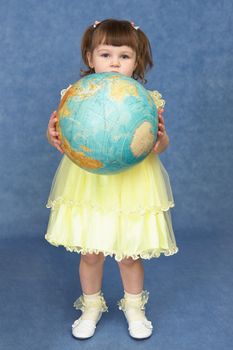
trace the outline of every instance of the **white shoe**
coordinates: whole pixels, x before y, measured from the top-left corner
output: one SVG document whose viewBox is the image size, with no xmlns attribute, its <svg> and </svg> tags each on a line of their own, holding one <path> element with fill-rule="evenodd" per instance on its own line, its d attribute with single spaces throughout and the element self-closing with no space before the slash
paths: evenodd
<svg viewBox="0 0 233 350">
<path fill-rule="evenodd" d="M 148 302 L 149 292 L 143 291 L 137 295 L 133 295 L 125 292 L 125 296 L 118 303 L 119 309 L 123 311 L 126 319 L 128 323 L 128 328 L 130 336 L 136 339 L 145 339 L 150 337 L 152 333 L 153 327 L 151 321 L 147 320 L 145 313 L 145 304 Z"/>
<path fill-rule="evenodd" d="M 96 326 L 102 315 L 102 311 L 101 313 L 100 311 L 98 319 L 96 321 L 92 320 L 82 320 L 82 316 L 78 319 L 72 324 L 72 335 L 76 338 L 81 339 L 85 339 L 89 338 L 93 336 L 95 332 Z"/>
<path fill-rule="evenodd" d="M 152 335 L 153 327 L 151 321 L 149 321 L 146 319 L 144 320 L 132 321 L 128 323 L 129 325 L 128 329 L 131 337 L 137 339 L 144 339 L 148 338 Z"/>
<path fill-rule="evenodd" d="M 89 338 L 93 336 L 95 332 L 96 326 L 101 317 L 103 312 L 109 311 L 104 298 L 102 292 L 99 292 L 92 295 L 87 296 L 82 294 L 74 303 L 75 309 L 80 310 L 85 314 L 78 318 L 72 325 L 72 335 L 76 338 L 81 339 L 85 339 Z"/>
</svg>

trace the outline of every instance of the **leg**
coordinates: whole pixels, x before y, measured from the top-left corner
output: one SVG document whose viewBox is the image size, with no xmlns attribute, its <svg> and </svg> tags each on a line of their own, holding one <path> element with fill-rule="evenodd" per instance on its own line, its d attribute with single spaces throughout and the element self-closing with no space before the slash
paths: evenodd
<svg viewBox="0 0 233 350">
<path fill-rule="evenodd" d="M 144 270 L 141 259 L 134 260 L 131 258 L 127 259 L 124 259 L 118 263 L 120 270 L 121 275 L 124 288 L 124 298 L 120 300 L 119 304 L 119 309 L 123 311 L 128 322 L 129 328 L 129 334 L 134 338 L 139 339 L 143 339 L 147 338 L 151 336 L 153 327 L 150 321 L 148 321 L 145 315 L 145 308 L 144 306 L 147 301 L 148 297 L 148 292 L 143 290 L 144 274 Z"/>
<path fill-rule="evenodd" d="M 102 280 L 103 275 L 104 257 L 103 253 L 99 253 L 98 255 L 96 254 L 89 254 L 83 255 L 81 254 L 80 260 L 79 271 L 81 286 L 84 294 L 94 294 L 101 290 Z"/>
<path fill-rule="evenodd" d="M 72 332 L 73 336 L 80 339 L 84 339 L 89 338 L 94 335 L 97 324 L 101 317 L 103 312 L 107 311 L 107 307 L 104 299 L 101 292 L 102 278 L 103 274 L 104 256 L 101 252 L 98 254 L 91 254 L 81 255 L 79 270 L 81 286 L 83 291 L 83 295 L 78 298 L 74 304 L 76 309 L 80 309 L 82 313 L 81 317 L 73 323 L 72 328 Z"/>
<path fill-rule="evenodd" d="M 140 258 L 136 260 L 131 259 L 133 258 L 129 258 L 127 259 L 123 259 L 119 262 L 118 263 L 122 280 L 123 286 L 125 291 L 129 293 L 136 294 L 142 292 L 144 280 L 144 270 L 142 262 Z"/>
</svg>

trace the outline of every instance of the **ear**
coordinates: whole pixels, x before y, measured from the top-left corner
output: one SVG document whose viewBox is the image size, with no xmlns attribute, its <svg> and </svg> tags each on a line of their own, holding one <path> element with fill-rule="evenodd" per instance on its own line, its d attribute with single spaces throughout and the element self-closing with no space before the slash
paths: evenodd
<svg viewBox="0 0 233 350">
<path fill-rule="evenodd" d="M 94 67 L 92 61 L 92 55 L 90 51 L 88 51 L 86 55 L 88 62 L 89 67 L 92 68 Z"/>
</svg>

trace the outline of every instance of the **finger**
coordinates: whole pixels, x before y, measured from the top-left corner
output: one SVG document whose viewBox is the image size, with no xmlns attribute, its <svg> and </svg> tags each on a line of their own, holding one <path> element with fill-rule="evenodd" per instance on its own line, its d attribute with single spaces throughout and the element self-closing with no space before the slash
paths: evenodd
<svg viewBox="0 0 233 350">
<path fill-rule="evenodd" d="M 160 143 L 160 140 L 158 138 L 155 144 L 154 149 L 157 149 Z"/>
<path fill-rule="evenodd" d="M 159 130 L 163 132 L 165 131 L 165 125 L 164 124 L 160 124 Z"/>
<path fill-rule="evenodd" d="M 51 138 L 52 137 L 56 137 L 56 133 L 57 133 L 55 128 L 50 126 L 49 128 L 48 126 L 48 132 Z"/>
<path fill-rule="evenodd" d="M 158 114 L 161 115 L 163 114 L 164 110 L 162 109 L 158 109 Z"/>
<path fill-rule="evenodd" d="M 161 139 L 164 134 L 162 133 L 164 132 L 158 131 L 157 136 L 158 139 Z"/>
<path fill-rule="evenodd" d="M 60 140 L 56 139 L 54 141 L 54 145 L 57 146 L 61 146 L 61 144 L 62 144 Z"/>
<path fill-rule="evenodd" d="M 58 132 L 57 132 L 53 129 L 52 128 L 50 133 L 53 137 L 57 138 L 59 134 Z"/>
<path fill-rule="evenodd" d="M 55 118 L 57 116 L 55 112 L 52 112 L 50 116 L 50 120 Z"/>
<path fill-rule="evenodd" d="M 52 119 L 52 124 L 55 125 L 57 123 L 58 119 L 56 117 Z"/>
<path fill-rule="evenodd" d="M 158 121 L 159 123 L 164 125 L 164 118 L 161 116 L 159 116 Z"/>
<path fill-rule="evenodd" d="M 56 122 L 57 121 L 53 118 L 55 117 L 51 117 L 48 124 L 49 127 L 54 127 L 54 126 Z"/>
<path fill-rule="evenodd" d="M 161 114 L 160 116 L 160 120 L 163 124 L 164 122 L 164 118 Z"/>
<path fill-rule="evenodd" d="M 64 152 L 60 146 L 55 147 L 62 153 L 64 153 Z"/>
<path fill-rule="evenodd" d="M 53 123 L 54 122 L 58 121 L 58 118 L 57 114 L 52 114 L 50 119 Z"/>
<path fill-rule="evenodd" d="M 56 127 L 57 120 L 55 119 L 51 119 L 48 125 L 48 126 L 50 129 L 51 130 L 55 131 L 56 130 L 55 126 Z"/>
</svg>

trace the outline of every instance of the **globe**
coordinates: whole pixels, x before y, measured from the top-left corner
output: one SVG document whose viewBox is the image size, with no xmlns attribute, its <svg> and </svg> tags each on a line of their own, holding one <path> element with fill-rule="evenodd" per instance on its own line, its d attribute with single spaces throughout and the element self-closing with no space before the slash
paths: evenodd
<svg viewBox="0 0 233 350">
<path fill-rule="evenodd" d="M 58 108 L 58 117 L 57 128 L 64 152 L 76 165 L 89 172 L 97 174 L 114 174 L 126 170 L 142 161 L 151 151 L 156 141 L 158 125 L 158 115 L 156 106 L 149 92 L 139 83 L 135 80 L 119 73 L 99 73 L 86 76 L 69 87 L 62 98 Z"/>
</svg>

